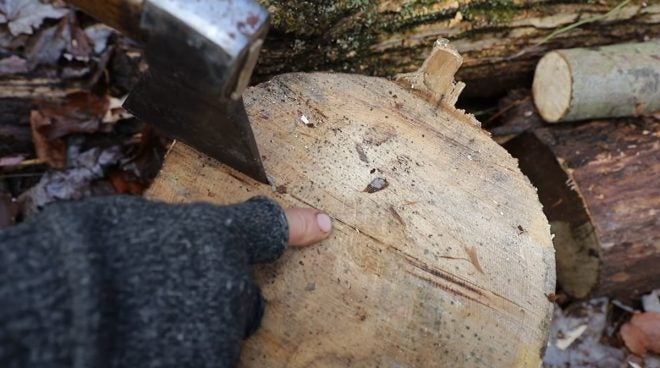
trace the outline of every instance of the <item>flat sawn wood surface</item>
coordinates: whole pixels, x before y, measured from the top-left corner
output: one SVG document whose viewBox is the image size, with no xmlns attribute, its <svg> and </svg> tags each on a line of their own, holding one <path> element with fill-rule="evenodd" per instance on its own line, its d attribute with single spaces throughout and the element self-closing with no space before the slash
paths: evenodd
<svg viewBox="0 0 660 368">
<path fill-rule="evenodd" d="M 244 346 L 242 367 L 538 367 L 545 346 L 553 305 L 545 296 L 555 288 L 554 254 L 549 227 L 534 189 L 519 170 L 516 161 L 463 113 L 449 107 L 438 107 L 386 79 L 354 75 L 314 73 L 283 75 L 246 91 L 245 102 L 272 186 L 261 184 L 177 142 L 168 155 L 163 170 L 148 193 L 149 198 L 173 202 L 208 201 L 222 204 L 239 202 L 257 195 L 270 196 L 285 206 L 309 206 L 321 208 L 333 216 L 335 229 L 332 237 L 318 246 L 287 251 L 278 262 L 255 269 L 268 304 L 262 327 Z M 390 186 L 373 194 L 363 191 L 374 178 L 385 178 Z M 314 127 L 302 123 L 303 114 Z"/>
</svg>

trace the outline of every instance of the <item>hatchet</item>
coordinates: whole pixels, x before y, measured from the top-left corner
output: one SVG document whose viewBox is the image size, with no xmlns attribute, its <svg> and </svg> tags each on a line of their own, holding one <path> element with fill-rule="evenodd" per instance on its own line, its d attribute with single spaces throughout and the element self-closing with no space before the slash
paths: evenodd
<svg viewBox="0 0 660 368">
<path fill-rule="evenodd" d="M 127 98 L 123 106 L 138 118 L 157 127 L 166 134 L 264 183 L 268 182 L 241 95 L 248 84 L 269 25 L 269 13 L 254 0 L 66 0 L 92 16 L 143 44 L 149 68 Z"/>
</svg>

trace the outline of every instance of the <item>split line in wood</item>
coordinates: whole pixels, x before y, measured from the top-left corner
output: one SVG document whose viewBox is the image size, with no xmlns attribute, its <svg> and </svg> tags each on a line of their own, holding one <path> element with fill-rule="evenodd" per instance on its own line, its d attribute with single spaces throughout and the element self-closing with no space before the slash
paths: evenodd
<svg viewBox="0 0 660 368">
<path fill-rule="evenodd" d="M 541 116 L 548 122 L 564 122 L 600 118 L 609 118 L 648 115 L 660 111 L 660 40 L 641 43 L 613 45 L 605 47 L 585 48 L 552 51 L 541 59 L 536 69 L 533 85 L 533 95 L 536 106 Z"/>
<path fill-rule="evenodd" d="M 518 168 L 515 160 L 474 123 L 474 118 L 420 91 L 412 91 L 386 79 L 356 75 L 320 73 L 282 75 L 245 91 L 245 103 L 272 187 L 261 184 L 177 142 L 165 159 L 164 167 L 147 194 L 150 198 L 174 202 L 207 201 L 222 204 L 235 203 L 260 194 L 273 198 L 285 206 L 309 206 L 323 209 L 334 219 L 335 229 L 331 238 L 317 246 L 287 251 L 276 264 L 258 266 L 255 271 L 268 305 L 261 329 L 244 344 L 241 367 L 373 367 L 378 366 L 539 367 L 553 307 L 546 295 L 555 291 L 554 254 L 548 224 L 533 187 Z M 372 185 L 385 180 L 389 185 Z"/>
</svg>

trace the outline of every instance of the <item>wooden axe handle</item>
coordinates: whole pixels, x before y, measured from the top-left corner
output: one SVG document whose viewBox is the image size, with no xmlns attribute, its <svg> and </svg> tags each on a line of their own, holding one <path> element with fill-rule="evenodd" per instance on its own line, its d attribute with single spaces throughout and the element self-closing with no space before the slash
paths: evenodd
<svg viewBox="0 0 660 368">
<path fill-rule="evenodd" d="M 138 40 L 142 40 L 142 33 L 140 29 L 140 19 L 144 0 L 66 0 L 67 2 L 76 6 L 86 13 L 130 37 Z"/>
</svg>

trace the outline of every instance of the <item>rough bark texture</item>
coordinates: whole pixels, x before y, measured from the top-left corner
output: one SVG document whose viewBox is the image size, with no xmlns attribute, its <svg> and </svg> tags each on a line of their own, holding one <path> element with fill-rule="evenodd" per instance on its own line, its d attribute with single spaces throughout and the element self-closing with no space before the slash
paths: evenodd
<svg viewBox="0 0 660 368">
<path fill-rule="evenodd" d="M 617 5 L 620 1 L 496 1 L 474 0 L 444 1 L 409 0 L 329 0 L 321 1 L 299 0 L 260 0 L 273 15 L 273 26 L 256 72 L 257 80 L 263 80 L 275 74 L 292 71 L 329 70 L 386 76 L 412 71 L 424 61 L 437 37 L 449 38 L 466 60 L 457 78 L 467 83 L 466 93 L 471 96 L 486 96 L 499 94 L 515 86 L 529 85 L 537 60 L 549 50 L 645 40 L 660 34 L 660 5 L 653 2 L 633 1 L 607 18 L 558 35 L 539 47 L 532 47 L 555 30 L 582 20 L 605 14 Z"/>
<path fill-rule="evenodd" d="M 286 206 L 311 206 L 325 209 L 334 219 L 335 229 L 332 237 L 321 245 L 299 250 L 289 250 L 279 262 L 255 270 L 269 304 L 261 330 L 244 345 L 243 366 L 260 367 L 538 367 L 546 342 L 552 305 L 544 295 L 554 291 L 554 260 L 549 228 L 534 189 L 517 168 L 516 162 L 466 115 L 444 104 L 428 103 L 421 96 L 385 79 L 355 75 L 319 74 L 285 74 L 245 92 L 247 108 L 272 186 L 262 185 L 177 142 L 167 157 L 163 170 L 148 193 L 151 198 L 177 202 L 204 200 L 227 204 L 258 195 L 272 196 Z"/>
<path fill-rule="evenodd" d="M 605 47 L 558 50 L 549 53 L 541 59 L 536 69 L 533 86 L 533 93 L 535 104 L 541 116 L 548 122 L 563 122 L 602 118 L 625 117 L 648 115 L 660 111 L 660 39 L 642 43 L 620 44 Z"/>
<path fill-rule="evenodd" d="M 4 157 L 10 155 L 20 154 L 29 155 L 33 150 L 33 148 L 29 118 L 30 112 L 33 107 L 29 101 L 18 99 L 0 99 L 0 157 Z"/>
<path fill-rule="evenodd" d="M 557 267 L 558 281 L 564 290 L 575 297 L 608 296 L 629 299 L 660 287 L 660 175 L 660 123 L 656 121 L 623 120 L 619 121 L 596 121 L 576 126 L 556 126 L 541 128 L 525 133 L 506 143 L 505 147 L 520 160 L 520 167 L 538 189 L 539 196 L 555 236 L 554 242 L 557 253 Z"/>
</svg>

